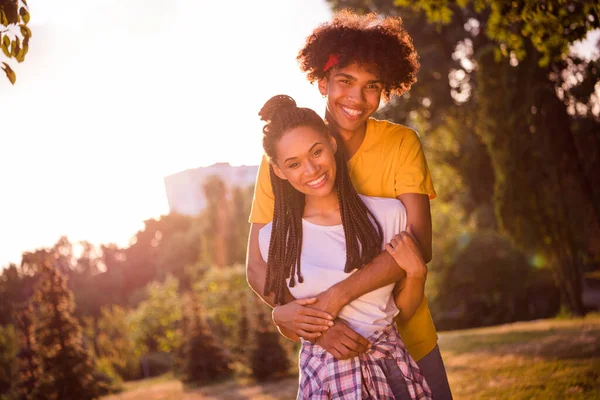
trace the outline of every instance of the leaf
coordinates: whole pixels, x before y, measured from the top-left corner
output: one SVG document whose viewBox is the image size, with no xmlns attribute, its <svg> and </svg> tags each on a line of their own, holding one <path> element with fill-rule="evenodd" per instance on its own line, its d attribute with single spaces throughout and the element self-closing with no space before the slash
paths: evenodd
<svg viewBox="0 0 600 400">
<path fill-rule="evenodd" d="M 0 43 L 0 47 L 1 47 L 3 52 L 7 57 L 11 57 L 11 55 L 9 51 L 10 42 L 10 38 L 6 35 L 5 34 L 2 38 L 2 42 Z"/>
<path fill-rule="evenodd" d="M 0 24 L 6 26 L 8 25 L 8 19 L 3 9 L 0 9 Z"/>
<path fill-rule="evenodd" d="M 23 35 L 24 39 L 32 36 L 31 30 L 26 25 L 22 24 L 21 23 L 20 28 L 21 34 Z"/>
<path fill-rule="evenodd" d="M 8 64 L 4 62 L 2 62 L 3 66 L 2 69 L 5 71 L 6 75 L 11 83 L 14 85 L 14 84 L 16 81 L 16 74 Z"/>
<path fill-rule="evenodd" d="M 22 19 L 25 24 L 29 23 L 30 17 L 29 12 L 23 6 L 21 9 L 20 7 L 19 13 Z"/>
</svg>

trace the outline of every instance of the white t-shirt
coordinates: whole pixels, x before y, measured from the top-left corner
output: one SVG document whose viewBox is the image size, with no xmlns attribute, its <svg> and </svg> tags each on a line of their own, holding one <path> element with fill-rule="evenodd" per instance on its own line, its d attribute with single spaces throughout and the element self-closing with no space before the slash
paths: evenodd
<svg viewBox="0 0 600 400">
<path fill-rule="evenodd" d="M 297 299 L 315 296 L 337 283 L 343 280 L 357 270 L 345 274 L 346 250 L 345 238 L 342 225 L 327 226 L 317 225 L 303 220 L 303 236 L 301 260 L 301 272 L 304 279 L 303 283 L 296 282 L 294 287 L 289 288 L 292 295 Z M 355 331 L 366 338 L 376 331 L 391 324 L 398 311 L 392 295 L 394 283 L 368 293 L 358 298 L 347 305 L 340 311 L 339 316 Z M 382 227 L 383 235 L 382 251 L 394 235 L 406 229 L 406 211 L 404 206 L 398 199 L 371 197 L 360 195 L 367 207 L 371 210 Z M 262 257 L 266 261 L 268 257 L 272 222 L 262 228 L 259 233 L 259 244 Z M 287 280 L 289 287 L 289 276 Z"/>
</svg>

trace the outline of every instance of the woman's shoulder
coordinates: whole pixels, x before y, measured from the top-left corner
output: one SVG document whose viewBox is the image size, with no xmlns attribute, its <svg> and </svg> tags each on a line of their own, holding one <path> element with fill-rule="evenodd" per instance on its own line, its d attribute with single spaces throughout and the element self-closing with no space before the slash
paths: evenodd
<svg viewBox="0 0 600 400">
<path fill-rule="evenodd" d="M 367 207 L 379 218 L 380 216 L 395 215 L 406 212 L 405 208 L 402 202 L 395 198 L 390 198 L 369 196 L 359 195 Z"/>
</svg>

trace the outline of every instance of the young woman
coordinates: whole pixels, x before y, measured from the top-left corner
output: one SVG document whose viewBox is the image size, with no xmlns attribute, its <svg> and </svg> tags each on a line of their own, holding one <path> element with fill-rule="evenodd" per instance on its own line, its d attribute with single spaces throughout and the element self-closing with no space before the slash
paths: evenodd
<svg viewBox="0 0 600 400">
<path fill-rule="evenodd" d="M 419 63 L 411 38 L 404 29 L 400 19 L 391 17 L 382 18 L 373 14 L 362 16 L 347 11 L 335 15 L 332 20 L 314 30 L 299 53 L 298 60 L 309 81 L 318 83 L 319 91 L 326 100 L 326 120 L 340 133 L 339 145 L 346 150 L 350 177 L 357 191 L 364 195 L 401 199 L 406 209 L 408 225 L 412 227 L 426 263 L 431 259 L 431 219 L 429 201 L 436 196 L 418 135 L 407 127 L 371 118 L 381 101 L 408 91 L 416 79 Z M 343 282 L 335 285 L 316 298 L 296 302 L 291 295 L 285 300 L 288 304 L 275 310 L 274 319 L 280 328 L 314 340 L 330 353 L 341 359 L 354 356 L 366 350 L 369 342 L 340 322 L 328 328 L 326 315 L 336 315 L 341 307 L 357 297 L 391 282 L 398 271 L 393 267 L 390 255 L 384 252 Z M 452 398 L 437 341 L 437 335 L 425 295 L 415 314 L 408 320 L 396 319 L 398 329 L 410 353 L 417 362 L 428 381 L 437 400 Z M 249 240 L 247 266 L 249 284 L 261 298 L 273 306 L 273 294 L 264 285 L 267 268 L 259 253 L 258 232 L 273 216 L 274 198 L 269 175 L 269 161 L 263 158 L 257 178 L 250 220 L 252 224 Z"/>
<path fill-rule="evenodd" d="M 269 100 L 259 114 L 266 123 L 263 132 L 263 146 L 270 163 L 269 168 L 275 203 L 273 221 L 262 228 L 259 234 L 260 252 L 267 263 L 266 288 L 275 292 L 275 302 L 283 302 L 287 288 L 295 298 L 311 297 L 325 291 L 368 263 L 386 247 L 407 274 L 395 296 L 393 283 L 363 295 L 342 308 L 338 314 L 353 330 L 370 339 L 372 348 L 367 352 L 346 360 L 337 360 L 317 344 L 303 340 L 300 355 L 300 376 L 299 399 L 328 399 L 333 398 L 356 399 L 424 399 L 431 398 L 431 392 L 417 365 L 410 356 L 393 324 L 393 318 L 400 313 L 405 320 L 412 316 L 422 300 L 427 268 L 419 250 L 410 233 L 397 234 L 406 228 L 406 213 L 402 203 L 394 199 L 359 196 L 349 179 L 343 147 L 339 146 L 323 120 L 312 109 L 298 108 L 292 98 L 280 94 Z"/>
</svg>

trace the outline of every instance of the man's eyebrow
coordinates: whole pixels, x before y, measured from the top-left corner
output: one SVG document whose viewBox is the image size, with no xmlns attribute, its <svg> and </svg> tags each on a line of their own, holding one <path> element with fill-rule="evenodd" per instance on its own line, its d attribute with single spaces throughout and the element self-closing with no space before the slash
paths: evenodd
<svg viewBox="0 0 600 400">
<path fill-rule="evenodd" d="M 350 80 L 356 81 L 357 79 L 357 78 L 351 75 L 339 72 L 334 75 L 336 77 L 344 77 Z M 382 80 L 378 79 L 374 79 L 376 80 L 370 80 L 366 83 L 371 83 L 369 84 L 376 83 L 382 83 Z"/>
</svg>

